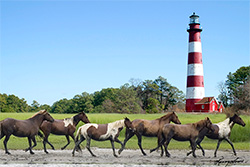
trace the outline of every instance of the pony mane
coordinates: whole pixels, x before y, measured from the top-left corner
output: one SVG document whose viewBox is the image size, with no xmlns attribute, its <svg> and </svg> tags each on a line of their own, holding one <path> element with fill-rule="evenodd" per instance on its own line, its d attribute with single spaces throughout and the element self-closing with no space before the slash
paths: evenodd
<svg viewBox="0 0 250 167">
<path fill-rule="evenodd" d="M 109 123 L 109 126 L 120 128 L 120 127 L 124 127 L 125 126 L 124 119 L 123 120 L 119 120 L 111 123 Z"/>
<path fill-rule="evenodd" d="M 168 118 L 175 112 L 170 112 L 172 113 L 168 113 L 161 117 L 157 119 L 159 119 L 159 120 Z"/>
<path fill-rule="evenodd" d="M 203 126 L 206 120 L 204 119 L 202 120 L 201 120 L 197 122 L 193 123 L 193 126 L 194 124 L 196 128 L 199 128 L 202 124 Z"/>
<path fill-rule="evenodd" d="M 31 118 L 32 118 L 40 114 L 42 115 L 45 114 L 46 110 L 40 110 L 40 111 L 34 114 Z"/>
<path fill-rule="evenodd" d="M 64 118 L 64 121 L 63 121 L 65 124 L 65 126 L 66 128 L 69 124 L 73 125 L 74 117 L 73 115 L 71 118 Z"/>
</svg>

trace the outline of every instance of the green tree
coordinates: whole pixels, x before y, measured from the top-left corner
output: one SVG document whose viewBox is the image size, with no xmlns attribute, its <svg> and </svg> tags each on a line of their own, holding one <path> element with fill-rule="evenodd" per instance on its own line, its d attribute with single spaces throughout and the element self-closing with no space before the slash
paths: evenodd
<svg viewBox="0 0 250 167">
<path fill-rule="evenodd" d="M 27 112 L 29 111 L 29 107 L 27 103 L 24 98 L 20 99 L 18 99 L 20 98 L 14 95 L 0 94 L 0 106 L 1 112 Z"/>
<path fill-rule="evenodd" d="M 71 111 L 72 105 L 72 100 L 68 100 L 65 98 L 63 99 L 62 99 L 54 103 L 51 108 L 51 112 L 54 113 L 72 113 L 72 109 Z"/>
<path fill-rule="evenodd" d="M 78 113 L 79 112 L 84 111 L 86 113 L 92 113 L 94 108 L 93 103 L 92 105 L 93 101 L 93 95 L 88 94 L 87 92 L 84 92 L 80 95 L 78 95 L 74 96 L 73 100 L 72 109 L 73 111 Z"/>
<path fill-rule="evenodd" d="M 233 73 L 231 72 L 227 75 L 227 79 L 224 84 L 223 82 L 219 83 L 219 86 L 220 94 L 218 97 L 223 103 L 225 107 L 230 106 L 235 108 L 235 110 L 244 109 L 249 110 L 249 100 L 250 102 L 249 95 L 249 90 L 250 66 L 242 66 Z"/>
<path fill-rule="evenodd" d="M 177 88 L 178 87 L 173 86 L 166 81 L 168 80 L 160 76 L 153 82 L 158 86 L 158 91 L 154 91 L 157 92 L 158 98 L 157 98 L 162 106 L 163 104 L 164 106 L 164 108 L 162 109 L 166 110 L 173 106 L 174 105 L 178 103 L 184 103 L 185 97 L 183 92 Z"/>
<path fill-rule="evenodd" d="M 35 100 L 33 100 L 33 103 L 31 105 L 31 112 L 36 112 L 40 110 L 40 104 Z"/>
</svg>

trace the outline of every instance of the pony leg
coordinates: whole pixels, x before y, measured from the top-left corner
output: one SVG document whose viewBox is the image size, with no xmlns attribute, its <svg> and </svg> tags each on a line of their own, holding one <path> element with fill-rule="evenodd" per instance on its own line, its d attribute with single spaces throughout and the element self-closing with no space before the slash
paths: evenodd
<svg viewBox="0 0 250 167">
<path fill-rule="evenodd" d="M 118 154 L 122 154 L 121 153 L 124 149 L 127 142 L 130 138 L 134 136 L 135 133 L 131 131 L 127 128 L 126 127 L 126 131 L 125 138 L 123 144 L 121 148 L 118 152 Z"/>
<path fill-rule="evenodd" d="M 198 145 L 200 149 L 201 149 L 203 156 L 205 156 L 205 152 L 204 150 L 200 144 L 203 141 L 204 138 L 204 136 L 203 137 L 201 137 L 196 140 L 196 145 Z M 187 156 L 189 156 L 193 152 L 191 151 L 187 153 Z M 196 147 L 198 147 L 196 146 Z"/>
<path fill-rule="evenodd" d="M 141 145 L 142 137 L 141 135 L 137 135 L 138 140 L 138 144 L 141 151 L 144 156 L 146 156 L 146 154 L 143 149 Z"/>
<path fill-rule="evenodd" d="M 6 136 L 3 143 L 4 143 L 5 151 L 5 153 L 10 155 L 11 154 L 8 150 L 7 147 L 7 143 L 10 137 L 10 135 L 6 135 Z"/>
<path fill-rule="evenodd" d="M 75 146 L 72 152 L 72 156 L 74 156 L 75 150 L 78 148 L 80 148 L 81 141 L 82 143 L 85 139 L 81 134 L 80 136 L 80 140 L 76 139 L 79 141 L 75 141 Z M 81 149 L 80 150 L 81 152 Z"/>
<path fill-rule="evenodd" d="M 113 139 L 110 139 L 111 144 L 113 152 L 113 155 L 116 157 L 118 157 L 115 152 L 114 141 Z"/>
<path fill-rule="evenodd" d="M 205 152 L 203 148 L 200 144 L 203 140 L 204 138 L 205 137 L 201 138 L 197 138 L 199 139 L 196 141 L 197 146 L 198 145 L 202 152 L 203 156 L 205 156 Z"/>
<path fill-rule="evenodd" d="M 163 140 L 162 133 L 163 132 L 159 132 L 157 136 L 158 136 L 158 144 L 159 146 L 162 140 Z M 162 157 L 164 153 L 162 143 L 160 147 L 161 147 L 161 155 L 160 153 L 161 157 Z"/>
<path fill-rule="evenodd" d="M 195 151 L 196 149 L 196 144 L 195 140 L 190 140 L 190 144 L 192 149 L 193 157 L 197 158 L 196 157 Z"/>
<path fill-rule="evenodd" d="M 25 148 L 26 153 L 29 149 L 30 150 L 30 154 L 34 154 L 34 152 L 32 150 L 32 142 L 30 137 L 28 137 L 29 146 L 26 150 Z"/>
<path fill-rule="evenodd" d="M 214 153 L 214 157 L 216 157 L 217 151 L 219 147 L 221 142 L 223 139 L 219 139 L 217 145 L 216 149 Z"/>
<path fill-rule="evenodd" d="M 171 139 L 171 138 L 167 140 L 166 139 L 166 143 L 165 141 L 164 144 L 162 145 L 164 145 L 166 157 L 170 157 L 171 156 L 167 149 L 170 141 Z"/>
<path fill-rule="evenodd" d="M 120 146 L 123 147 L 123 143 L 116 137 L 115 137 L 114 141 L 122 145 Z"/>
<path fill-rule="evenodd" d="M 150 154 L 151 153 L 156 150 L 160 148 L 161 146 L 162 151 L 161 149 L 162 153 L 161 151 L 161 156 L 163 156 L 163 150 L 162 145 L 163 145 L 165 141 L 165 137 L 164 139 L 163 136 L 162 137 L 161 132 L 159 136 L 158 134 L 158 146 L 155 148 L 150 150 Z"/>
<path fill-rule="evenodd" d="M 46 143 L 48 143 L 51 147 L 54 151 L 55 150 L 53 145 L 48 141 L 49 134 L 45 134 L 45 136 L 43 142 L 44 148 L 44 152 L 48 154 L 48 152 L 46 148 Z"/>
<path fill-rule="evenodd" d="M 35 136 L 31 138 L 34 144 L 30 149 L 30 154 L 34 154 L 35 153 L 31 150 L 37 145 L 36 141 Z"/>
<path fill-rule="evenodd" d="M 232 142 L 231 142 L 229 138 L 225 138 L 225 139 L 231 146 L 233 150 L 235 157 L 237 155 L 234 147 Z"/>
<path fill-rule="evenodd" d="M 74 134 L 72 134 L 70 135 L 74 142 L 76 142 L 75 139 Z M 79 145 L 76 149 L 76 151 L 80 151 L 81 152 L 82 151 Z M 66 147 L 65 146 L 65 148 L 66 148 Z"/>
<path fill-rule="evenodd" d="M 70 144 L 70 140 L 68 135 L 66 135 L 67 143 L 64 147 L 61 148 L 61 150 L 63 150 Z"/>
<path fill-rule="evenodd" d="M 87 141 L 86 147 L 91 154 L 92 156 L 96 157 L 96 154 L 95 156 L 91 150 L 90 151 L 90 147 L 91 137 L 90 139 L 88 136 Z"/>
</svg>

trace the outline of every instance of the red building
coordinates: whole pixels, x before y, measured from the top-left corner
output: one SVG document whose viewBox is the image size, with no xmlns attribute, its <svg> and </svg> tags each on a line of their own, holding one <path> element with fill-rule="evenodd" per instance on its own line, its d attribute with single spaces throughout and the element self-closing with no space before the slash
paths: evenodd
<svg viewBox="0 0 250 167">
<path fill-rule="evenodd" d="M 205 97 L 196 103 L 195 104 L 195 110 L 192 111 L 194 112 L 223 112 L 224 108 L 223 104 L 218 102 L 214 97 Z"/>
</svg>

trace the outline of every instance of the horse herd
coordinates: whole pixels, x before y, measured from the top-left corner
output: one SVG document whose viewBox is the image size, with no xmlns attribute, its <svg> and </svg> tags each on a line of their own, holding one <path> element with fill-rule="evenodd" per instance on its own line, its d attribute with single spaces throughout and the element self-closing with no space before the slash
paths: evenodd
<svg viewBox="0 0 250 167">
<path fill-rule="evenodd" d="M 214 153 L 215 158 L 218 149 L 222 140 L 226 140 L 231 146 L 235 156 L 236 154 L 235 148 L 229 138 L 232 129 L 235 123 L 245 127 L 244 121 L 236 114 L 217 124 L 213 124 L 208 117 L 195 123 L 183 124 L 183 126 L 175 112 L 170 112 L 160 118 L 153 120 L 136 119 L 131 121 L 127 118 L 106 124 L 97 124 L 91 123 L 85 113 L 82 112 L 70 118 L 60 119 L 53 119 L 51 115 L 45 110 L 41 110 L 27 120 L 19 120 L 8 118 L 0 121 L 0 139 L 5 138 L 3 142 L 6 154 L 10 154 L 7 148 L 7 143 L 11 135 L 19 137 L 28 137 L 29 147 L 24 150 L 26 151 L 30 151 L 30 155 L 35 153 L 31 150 L 37 145 L 35 137 L 37 135 L 43 137 L 44 152 L 47 153 L 46 144 L 47 142 L 53 150 L 54 147 L 48 140 L 50 133 L 57 135 L 65 135 L 68 143 L 60 149 L 64 150 L 69 145 L 70 141 L 69 136 L 75 141 L 75 146 L 72 152 L 73 157 L 75 155 L 75 151 L 81 151 L 80 143 L 86 140 L 86 147 L 92 156 L 96 155 L 91 151 L 90 146 L 91 139 L 98 141 L 110 140 L 114 156 L 117 157 L 115 151 L 114 142 L 121 144 L 121 149 L 117 152 L 120 154 L 124 149 L 126 144 L 130 138 L 136 135 L 138 140 L 138 145 L 143 155 L 146 155 L 141 144 L 142 136 L 151 137 L 158 137 L 158 146 L 150 151 L 151 153 L 161 147 L 161 157 L 164 153 L 163 146 L 164 146 L 166 156 L 170 158 L 170 154 L 167 149 L 169 143 L 172 138 L 178 141 L 189 141 L 192 149 L 187 155 L 192 153 L 195 158 L 196 156 L 195 152 L 197 145 L 198 145 L 202 151 L 204 157 L 205 153 L 200 143 L 201 143 L 205 136 L 211 139 L 217 139 L 218 141 L 216 149 Z M 126 126 L 125 138 L 123 143 L 118 139 L 120 131 Z M 79 127 L 75 138 L 74 134 L 77 124 L 81 121 L 85 123 L 83 126 Z M 175 124 L 170 124 L 171 121 Z M 43 134 L 39 131 L 43 131 Z M 34 144 L 32 146 L 32 140 Z"/>
</svg>

